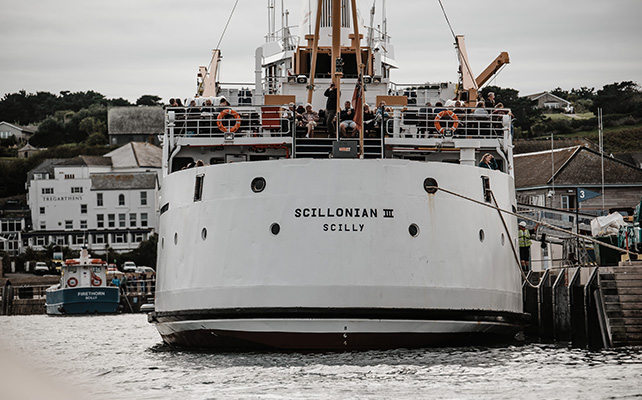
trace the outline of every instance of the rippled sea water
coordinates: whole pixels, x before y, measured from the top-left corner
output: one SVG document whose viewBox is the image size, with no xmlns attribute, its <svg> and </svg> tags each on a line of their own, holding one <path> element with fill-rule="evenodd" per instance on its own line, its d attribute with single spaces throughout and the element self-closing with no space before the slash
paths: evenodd
<svg viewBox="0 0 642 400">
<path fill-rule="evenodd" d="M 175 350 L 163 345 L 159 335 L 143 314 L 67 317 L 27 316 L 0 317 L 0 399 L 167 399 L 520 399 L 625 399 L 642 398 L 642 348 L 626 348 L 596 352 L 563 346 L 532 343 L 517 346 L 495 347 L 475 347 L 312 354 L 290 353 L 212 353 Z M 37 397 L 41 391 L 47 397 Z"/>
</svg>

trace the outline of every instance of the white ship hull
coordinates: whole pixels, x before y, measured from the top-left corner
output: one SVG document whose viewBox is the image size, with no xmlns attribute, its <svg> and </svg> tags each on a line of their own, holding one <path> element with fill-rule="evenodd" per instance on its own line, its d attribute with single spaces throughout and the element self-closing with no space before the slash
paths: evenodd
<svg viewBox="0 0 642 400">
<path fill-rule="evenodd" d="M 426 177 L 435 179 L 439 187 L 485 202 L 481 176 L 487 176 L 500 208 L 511 209 L 515 202 L 512 176 L 505 173 L 466 165 L 389 159 L 365 160 L 354 159 L 340 160 L 285 159 L 270 161 L 238 163 L 200 167 L 172 173 L 163 182 L 160 240 L 155 313 L 151 316 L 166 343 L 202 347 L 329 349 L 415 347 L 477 339 L 504 340 L 517 333 L 523 322 L 520 273 L 499 211 L 438 191 L 431 195 L 423 188 Z M 194 202 L 194 181 L 202 175 L 202 199 Z M 255 193 L 250 184 L 257 176 L 265 179 L 265 190 Z M 517 231 L 516 218 L 504 215 L 508 230 Z"/>
</svg>

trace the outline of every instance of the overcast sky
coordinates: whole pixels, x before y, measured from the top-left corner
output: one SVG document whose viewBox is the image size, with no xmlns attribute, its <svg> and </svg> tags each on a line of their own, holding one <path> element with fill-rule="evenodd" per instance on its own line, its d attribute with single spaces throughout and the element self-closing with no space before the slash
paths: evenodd
<svg viewBox="0 0 642 400">
<path fill-rule="evenodd" d="M 24 90 L 28 92 L 97 91 L 109 98 L 122 97 L 132 101 L 145 94 L 157 95 L 166 100 L 170 97 L 188 97 L 195 92 L 195 75 L 199 65 L 208 65 L 212 49 L 217 45 L 235 0 L 116 0 L 106 1 L 84 0 L 0 0 L 0 95 Z M 442 0 L 455 33 L 464 35 L 473 72 L 478 75 L 502 50 L 509 53 L 511 62 L 491 84 L 515 89 L 524 95 L 561 87 L 567 90 L 584 86 L 599 89 L 606 84 L 630 80 L 642 85 L 642 0 Z M 458 63 L 453 47 L 453 38 L 437 0 L 387 0 L 388 31 L 392 38 L 400 70 L 394 71 L 393 80 L 400 83 L 456 81 Z M 254 52 L 267 32 L 267 0 L 241 0 L 220 46 L 224 57 L 220 78 L 221 82 L 253 82 Z M 298 24 L 303 0 L 285 0 L 292 24 Z M 373 0 L 358 0 L 366 17 Z M 376 0 L 380 12 L 381 0 Z"/>
</svg>

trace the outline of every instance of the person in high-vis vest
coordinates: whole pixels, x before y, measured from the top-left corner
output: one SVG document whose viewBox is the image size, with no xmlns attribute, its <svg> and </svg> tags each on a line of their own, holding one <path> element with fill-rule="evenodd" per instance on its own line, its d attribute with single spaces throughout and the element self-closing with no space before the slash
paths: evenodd
<svg viewBox="0 0 642 400">
<path fill-rule="evenodd" d="M 519 228 L 518 237 L 520 253 L 520 260 L 522 269 L 526 272 L 530 270 L 529 261 L 530 263 L 530 252 L 531 242 L 530 231 L 526 227 L 526 221 L 519 222 Z"/>
</svg>

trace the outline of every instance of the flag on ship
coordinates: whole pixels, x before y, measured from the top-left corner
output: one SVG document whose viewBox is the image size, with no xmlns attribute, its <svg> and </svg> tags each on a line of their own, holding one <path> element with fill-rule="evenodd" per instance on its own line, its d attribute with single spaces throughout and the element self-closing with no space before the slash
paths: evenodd
<svg viewBox="0 0 642 400">
<path fill-rule="evenodd" d="M 352 99 L 352 106 L 355 111 L 353 120 L 356 125 L 356 129 L 361 130 L 363 122 L 363 101 L 362 96 L 363 92 L 362 87 L 362 74 L 360 74 L 355 87 L 354 93 Z"/>
</svg>

